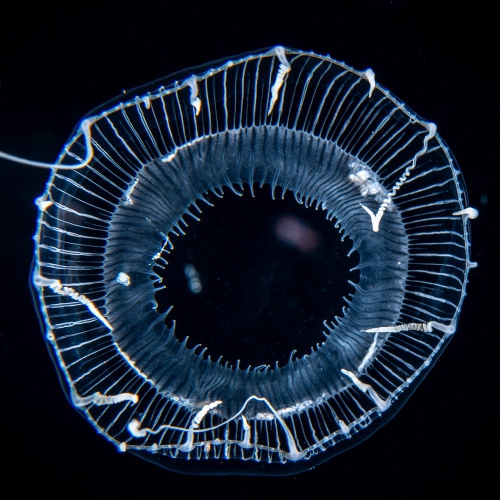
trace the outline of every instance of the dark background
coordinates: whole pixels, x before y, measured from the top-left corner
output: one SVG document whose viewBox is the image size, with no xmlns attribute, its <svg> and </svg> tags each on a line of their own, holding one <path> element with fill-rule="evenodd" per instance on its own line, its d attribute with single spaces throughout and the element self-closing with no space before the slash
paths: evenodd
<svg viewBox="0 0 500 500">
<path fill-rule="evenodd" d="M 301 2 L 299 9 L 285 2 L 234 1 L 229 4 L 180 2 L 68 2 L 66 10 L 49 3 L 16 2 L 16 6 L 2 5 L 0 16 L 0 150 L 35 159 L 53 162 L 80 118 L 96 106 L 123 92 L 182 68 L 278 44 L 329 55 L 358 69 L 373 68 L 380 83 L 427 120 L 433 121 L 458 160 L 468 187 L 470 204 L 480 210 L 480 217 L 472 225 L 472 257 L 480 266 L 472 272 L 459 326 L 454 338 L 429 375 L 394 419 L 363 443 L 310 472 L 283 478 L 187 477 L 163 470 L 128 454 L 120 454 L 88 425 L 65 400 L 42 337 L 30 295 L 29 278 L 36 218 L 34 198 L 42 193 L 48 172 L 0 161 L 0 342 L 1 386 L 0 415 L 4 422 L 0 442 L 7 468 L 2 467 L 2 488 L 12 482 L 20 496 L 32 497 L 49 492 L 56 496 L 80 492 L 91 497 L 172 495 L 186 489 L 199 496 L 251 494 L 255 497 L 290 493 L 358 498 L 363 496 L 409 498 L 445 493 L 460 498 L 497 498 L 500 490 L 499 440 L 500 408 L 498 398 L 499 330 L 496 312 L 498 265 L 494 266 L 498 230 L 494 200 L 499 188 L 497 150 L 499 139 L 499 66 L 498 34 L 492 2 L 479 1 L 447 9 L 438 2 L 400 1 Z"/>
</svg>

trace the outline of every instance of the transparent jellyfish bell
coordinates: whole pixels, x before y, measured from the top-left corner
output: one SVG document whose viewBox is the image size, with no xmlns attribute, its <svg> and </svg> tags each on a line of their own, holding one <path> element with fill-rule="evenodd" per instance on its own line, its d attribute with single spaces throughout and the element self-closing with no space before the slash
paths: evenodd
<svg viewBox="0 0 500 500">
<path fill-rule="evenodd" d="M 469 206 L 456 161 L 431 122 L 424 121 L 375 81 L 373 70 L 357 71 L 328 57 L 279 47 L 177 74 L 106 104 L 84 119 L 59 156 L 43 195 L 36 201 L 39 209 L 33 282 L 38 291 L 48 342 L 73 403 L 99 432 L 123 452 L 133 452 L 170 469 L 188 473 L 289 474 L 306 470 L 362 441 L 400 408 L 452 338 L 465 294 L 470 262 L 469 220 L 478 214 Z M 176 254 L 174 242 L 183 240 L 206 210 L 223 198 L 253 196 L 265 186 L 271 199 L 290 198 L 309 211 L 317 211 L 329 227 L 323 231 L 351 242 L 349 252 L 357 257 L 354 281 L 346 279 L 345 306 L 302 334 L 310 348 L 279 365 L 263 359 L 252 366 L 224 360 L 204 345 L 188 343 L 187 320 L 178 320 L 170 308 L 158 309 L 160 287 L 169 285 L 169 262 Z M 319 232 L 300 215 L 278 216 L 273 235 L 295 252 L 309 253 Z M 205 276 L 188 259 L 181 267 L 192 295 L 203 293 Z M 214 323 L 210 336 L 217 335 L 220 320 L 200 308 L 201 323 Z M 45 166 L 1 153 L 1 157 L 34 166 Z M 230 246 L 232 234 L 217 244 Z M 325 266 L 326 276 L 335 271 Z"/>
</svg>

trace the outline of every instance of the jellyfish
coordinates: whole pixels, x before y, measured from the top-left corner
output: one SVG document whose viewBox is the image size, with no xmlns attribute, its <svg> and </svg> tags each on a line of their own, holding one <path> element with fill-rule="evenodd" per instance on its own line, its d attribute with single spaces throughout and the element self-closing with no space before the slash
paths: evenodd
<svg viewBox="0 0 500 500">
<path fill-rule="evenodd" d="M 287 475 L 307 470 L 361 442 L 392 417 L 424 378 L 455 333 L 471 267 L 469 225 L 478 212 L 468 205 L 464 181 L 453 155 L 430 122 L 425 121 L 375 81 L 373 70 L 358 71 L 329 57 L 281 46 L 177 73 L 107 103 L 84 118 L 53 165 L 0 154 L 3 159 L 53 169 L 44 192 L 36 201 L 39 211 L 36 234 L 33 280 L 45 326 L 45 337 L 70 400 L 98 432 L 123 452 L 131 452 L 163 467 L 184 473 Z M 176 315 L 176 306 L 159 308 L 159 295 L 175 287 L 173 263 L 184 241 L 204 223 L 206 214 L 232 196 L 237 204 L 264 192 L 273 205 L 288 200 L 303 211 L 277 214 L 268 236 L 311 267 L 291 288 L 306 289 L 309 302 L 316 303 L 321 295 L 332 306 L 323 318 L 300 328 L 277 306 L 283 301 L 299 314 L 307 309 L 299 293 L 270 300 L 283 277 L 280 260 L 259 247 L 260 286 L 245 294 L 224 293 L 217 299 L 235 309 L 240 323 L 217 314 L 219 305 L 206 294 L 217 285 L 186 252 L 178 274 L 194 304 L 187 315 Z M 245 350 L 255 352 L 251 363 L 243 363 L 240 358 L 226 359 L 210 343 L 225 328 L 224 342 L 245 345 Z M 327 243 L 334 236 L 349 246 L 347 258 L 356 258 L 339 283 L 334 280 L 334 247 Z M 193 243 L 205 258 L 231 247 L 233 234 L 219 226 L 219 237 L 208 245 L 202 237 Z M 282 357 L 272 363 L 263 344 L 284 322 L 291 347 L 278 344 Z M 319 268 L 332 287 L 341 289 L 345 305 L 339 308 L 332 288 L 307 287 L 308 277 Z M 248 257 L 243 248 L 230 251 L 236 268 Z M 245 218 L 252 219 L 252 206 L 238 214 L 246 231 Z M 264 309 L 270 313 L 255 327 L 252 317 Z M 293 349 L 298 330 L 306 351 Z M 242 290 L 251 281 L 248 275 L 237 282 Z M 307 217 L 321 217 L 321 229 Z M 320 247 L 327 258 L 315 259 Z"/>
</svg>

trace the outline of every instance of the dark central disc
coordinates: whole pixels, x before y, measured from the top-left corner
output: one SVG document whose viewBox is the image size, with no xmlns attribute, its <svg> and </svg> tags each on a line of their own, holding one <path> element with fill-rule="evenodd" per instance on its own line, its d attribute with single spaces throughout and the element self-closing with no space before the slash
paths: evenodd
<svg viewBox="0 0 500 500">
<path fill-rule="evenodd" d="M 169 264 L 161 274 L 166 288 L 156 293 L 160 313 L 174 305 L 166 323 L 176 322 L 175 336 L 181 341 L 189 336 L 188 347 L 203 346 L 214 361 L 221 358 L 234 366 L 240 359 L 240 367 L 270 365 L 284 366 L 295 349 L 297 357 L 310 353 L 312 347 L 323 341 L 324 321 L 331 321 L 342 314 L 343 298 L 354 291 L 347 281 L 358 282 L 359 272 L 350 270 L 358 264 L 357 253 L 346 257 L 352 245 L 348 239 L 342 242 L 334 221 L 327 221 L 323 211 L 305 207 L 297 202 L 290 191 L 283 200 L 279 191 L 272 200 L 269 184 L 260 189 L 255 185 L 253 197 L 247 185 L 241 198 L 227 188 L 222 199 L 212 194 L 207 197 L 214 206 L 203 205 L 200 221 L 191 221 L 185 235 L 172 238 L 174 249 L 165 257 Z"/>
</svg>

